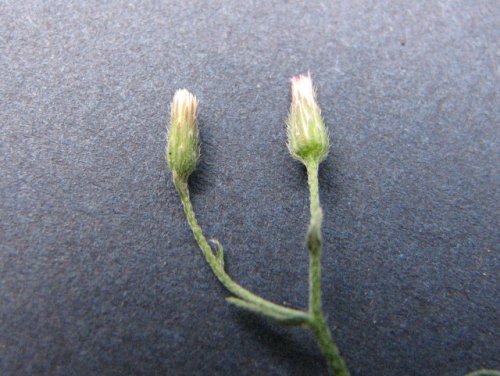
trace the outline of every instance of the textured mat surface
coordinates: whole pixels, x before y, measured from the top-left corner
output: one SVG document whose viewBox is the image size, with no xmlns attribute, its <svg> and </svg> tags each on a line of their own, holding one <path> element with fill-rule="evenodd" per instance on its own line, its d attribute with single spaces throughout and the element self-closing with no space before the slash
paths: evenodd
<svg viewBox="0 0 500 376">
<path fill-rule="evenodd" d="M 498 311 L 499 229 L 498 133 L 499 115 L 498 37 L 500 10 L 496 1 L 222 1 L 148 2 L 48 1 L 3 2 L 0 6 L 1 233 L 0 238 L 0 373 L 4 375 L 314 375 L 327 373 L 321 356 L 308 332 L 281 327 L 229 306 L 224 300 L 228 295 L 211 274 L 193 240 L 164 164 L 164 140 L 170 100 L 176 88 L 186 87 L 199 97 L 203 161 L 191 181 L 194 205 L 207 236 L 218 238 L 225 247 L 229 272 L 240 284 L 273 300 L 304 308 L 307 301 L 307 253 L 302 244 L 309 214 L 304 170 L 287 155 L 284 123 L 290 100 L 288 77 L 311 70 L 333 145 L 320 173 L 321 197 L 325 212 L 324 305 L 334 335 L 354 375 L 400 375 L 451 376 L 482 367 L 499 367 Z"/>
</svg>

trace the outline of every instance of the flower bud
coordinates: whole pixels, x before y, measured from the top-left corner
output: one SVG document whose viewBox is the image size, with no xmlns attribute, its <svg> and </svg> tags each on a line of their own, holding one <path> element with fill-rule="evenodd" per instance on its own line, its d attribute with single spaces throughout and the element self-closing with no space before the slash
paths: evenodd
<svg viewBox="0 0 500 376">
<path fill-rule="evenodd" d="M 178 89 L 175 94 L 171 106 L 171 113 L 170 126 L 167 136 L 167 148 L 166 157 L 168 165 L 172 171 L 174 178 L 179 178 L 186 181 L 195 168 L 200 154 L 197 121 L 197 112 L 198 102 L 195 96 L 185 89 Z"/>
<path fill-rule="evenodd" d="M 289 115 L 287 123 L 288 143 L 289 150 L 293 157 L 305 163 L 310 162 L 314 162 L 319 163 L 325 159 L 328 153 L 329 147 L 329 138 L 328 131 L 322 119 L 320 109 L 316 101 L 316 97 L 311 78 L 310 73 L 306 76 L 302 75 L 291 78 L 292 101 Z"/>
</svg>

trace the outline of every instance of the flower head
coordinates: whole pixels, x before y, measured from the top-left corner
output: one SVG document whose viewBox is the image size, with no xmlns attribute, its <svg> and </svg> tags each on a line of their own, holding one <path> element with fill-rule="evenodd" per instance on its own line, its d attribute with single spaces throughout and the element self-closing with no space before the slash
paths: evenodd
<svg viewBox="0 0 500 376">
<path fill-rule="evenodd" d="M 329 148 L 329 140 L 328 131 L 322 119 L 320 109 L 316 101 L 316 97 L 310 74 L 309 72 L 307 76 L 303 75 L 291 78 L 292 101 L 289 115 L 287 123 L 288 143 L 289 150 L 293 157 L 305 163 L 311 161 L 319 163 L 326 158 Z"/>
<path fill-rule="evenodd" d="M 176 177 L 186 181 L 195 168 L 200 154 L 197 121 L 197 113 L 198 101 L 195 96 L 185 89 L 178 89 L 174 95 L 171 105 L 171 113 L 170 126 L 167 136 L 167 144 L 166 159 L 175 179 Z"/>
</svg>

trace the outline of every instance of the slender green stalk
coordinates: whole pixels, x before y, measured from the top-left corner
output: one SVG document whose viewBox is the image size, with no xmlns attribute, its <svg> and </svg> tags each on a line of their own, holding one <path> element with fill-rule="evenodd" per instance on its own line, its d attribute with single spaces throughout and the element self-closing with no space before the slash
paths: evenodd
<svg viewBox="0 0 500 376">
<path fill-rule="evenodd" d="M 311 318 L 308 324 L 310 328 L 317 340 L 318 344 L 326 359 L 330 370 L 337 376 L 349 376 L 350 374 L 343 359 L 342 358 L 336 345 L 333 341 L 331 334 L 322 311 L 321 294 L 321 260 L 322 238 L 321 234 L 322 212 L 320 205 L 318 183 L 318 173 L 319 163 L 315 161 L 308 161 L 306 165 L 308 176 L 308 182 L 310 193 L 310 211 L 311 217 L 307 237 L 307 242 L 310 258 L 309 281 L 309 311 Z"/>
<path fill-rule="evenodd" d="M 320 262 L 322 241 L 321 236 L 322 210 L 320 206 L 318 182 L 318 163 L 314 162 L 307 163 L 308 182 L 310 194 L 310 223 L 307 235 L 307 245 L 309 250 L 310 256 L 309 283 L 310 290 L 309 299 L 309 309 L 312 314 L 317 316 L 321 314 L 321 266 Z"/>
<path fill-rule="evenodd" d="M 213 251 L 204 235 L 196 219 L 194 211 L 190 200 L 187 182 L 183 179 L 174 177 L 174 183 L 181 199 L 186 217 L 196 240 L 207 262 L 218 279 L 229 291 L 241 299 L 229 299 L 230 302 L 258 313 L 280 320 L 294 322 L 301 324 L 310 320 L 310 315 L 306 312 L 286 307 L 273 303 L 254 294 L 233 281 L 229 275 L 224 271 L 223 254 L 222 248 L 219 244 L 215 255 Z"/>
<path fill-rule="evenodd" d="M 208 264 L 219 281 L 232 293 L 237 297 L 226 298 L 229 302 L 237 306 L 274 319 L 289 325 L 303 325 L 309 328 L 314 335 L 331 371 L 335 376 L 349 376 L 350 374 L 334 342 L 322 311 L 321 294 L 321 256 L 322 240 L 321 235 L 322 213 L 319 200 L 318 173 L 319 164 L 315 162 L 306 163 L 308 175 L 308 181 L 310 193 L 310 206 L 311 218 L 307 236 L 307 244 L 310 256 L 309 283 L 309 308 L 308 312 L 286 307 L 273 303 L 254 294 L 236 283 L 226 272 L 224 268 L 224 258 L 222 246 L 216 241 L 216 251 L 214 252 L 204 235 L 202 230 L 197 221 L 190 199 L 188 185 L 184 178 L 174 177 L 174 184 L 180 196 L 186 217 L 195 238 Z"/>
<path fill-rule="evenodd" d="M 480 370 L 479 370 L 469 373 L 466 375 L 464 376 L 500 376 L 500 371 L 496 370 L 492 370 L 482 369 Z"/>
</svg>

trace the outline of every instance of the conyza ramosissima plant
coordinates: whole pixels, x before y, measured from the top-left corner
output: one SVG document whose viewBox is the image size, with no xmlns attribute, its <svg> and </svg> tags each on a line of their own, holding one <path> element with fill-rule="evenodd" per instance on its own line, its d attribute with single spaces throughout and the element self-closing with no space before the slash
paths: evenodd
<svg viewBox="0 0 500 376">
<path fill-rule="evenodd" d="M 234 296 L 227 298 L 228 301 L 242 308 L 287 324 L 300 326 L 310 329 L 314 335 L 332 373 L 338 376 L 348 376 L 349 372 L 333 340 L 321 307 L 321 268 L 320 261 L 322 249 L 321 225 L 323 216 L 319 198 L 318 177 L 319 164 L 326 158 L 329 150 L 329 136 L 318 106 L 310 74 L 291 78 L 292 101 L 287 122 L 288 146 L 291 155 L 304 164 L 307 170 L 310 195 L 310 223 L 307 231 L 306 242 L 310 257 L 309 278 L 309 306 L 307 311 L 289 308 L 269 301 L 247 290 L 234 281 L 227 273 L 224 266 L 224 249 L 218 241 L 211 239 L 212 247 L 203 234 L 202 230 L 196 219 L 189 195 L 188 178 L 195 168 L 200 155 L 199 136 L 197 125 L 197 116 L 198 100 L 188 91 L 184 89 L 176 91 L 171 106 L 171 121 L 167 136 L 166 160 L 172 173 L 174 184 L 180 196 L 187 220 L 197 242 L 208 264 L 217 278 Z"/>
</svg>

